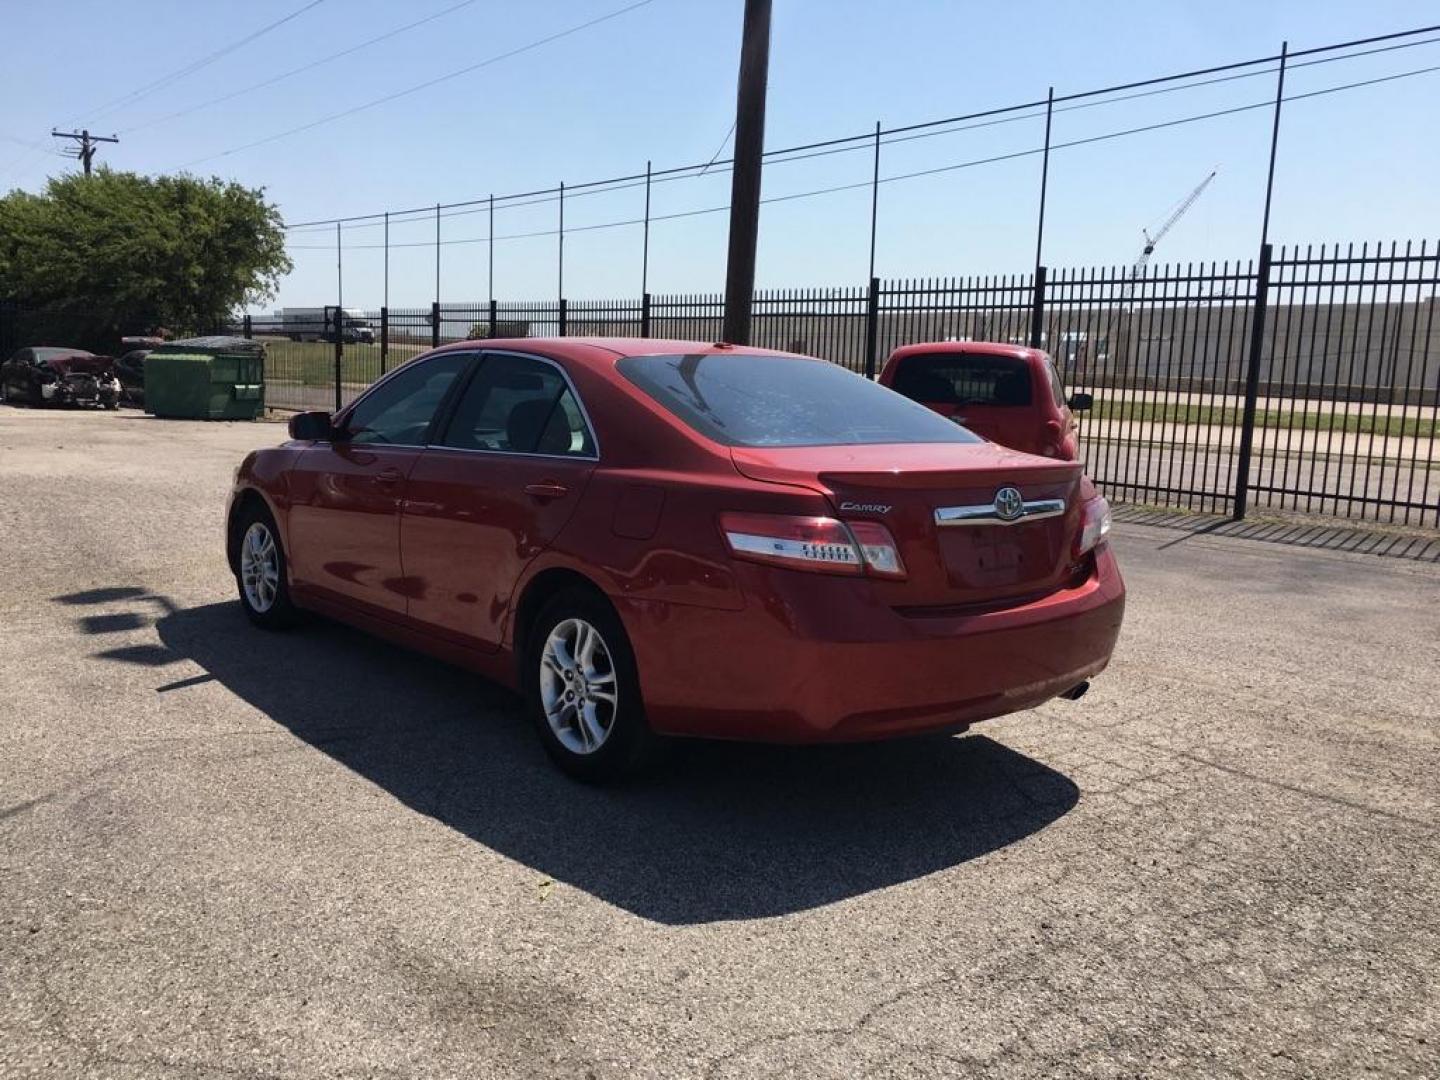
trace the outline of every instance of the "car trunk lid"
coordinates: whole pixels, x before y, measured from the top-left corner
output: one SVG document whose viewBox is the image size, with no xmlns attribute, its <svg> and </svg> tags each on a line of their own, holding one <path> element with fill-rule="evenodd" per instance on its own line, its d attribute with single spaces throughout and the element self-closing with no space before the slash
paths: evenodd
<svg viewBox="0 0 1440 1080">
<path fill-rule="evenodd" d="M 884 524 L 894 537 L 907 571 L 905 580 L 874 580 L 878 595 L 891 606 L 924 610 L 963 609 L 1025 599 L 1057 589 L 1069 577 L 1071 544 L 1079 522 L 1080 465 L 1036 457 L 989 443 L 963 444 L 918 444 L 731 449 L 736 469 L 752 479 L 819 489 L 828 497 L 841 520 L 873 520 Z M 995 516 L 997 492 L 1013 487 L 1035 512 L 1008 523 Z"/>
</svg>

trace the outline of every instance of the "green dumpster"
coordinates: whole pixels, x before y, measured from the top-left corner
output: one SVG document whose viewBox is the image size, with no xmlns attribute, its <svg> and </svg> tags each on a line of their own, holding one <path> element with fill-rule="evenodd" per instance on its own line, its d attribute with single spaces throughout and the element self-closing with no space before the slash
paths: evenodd
<svg viewBox="0 0 1440 1080">
<path fill-rule="evenodd" d="M 165 344 L 146 356 L 144 370 L 146 411 L 160 417 L 196 419 L 255 419 L 264 412 L 264 345 L 251 339 L 228 337 L 190 338 Z"/>
</svg>

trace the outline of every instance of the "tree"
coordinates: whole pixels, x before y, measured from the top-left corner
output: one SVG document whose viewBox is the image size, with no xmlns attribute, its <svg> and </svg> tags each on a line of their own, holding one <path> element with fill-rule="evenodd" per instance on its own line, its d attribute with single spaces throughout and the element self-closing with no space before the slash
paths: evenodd
<svg viewBox="0 0 1440 1080">
<path fill-rule="evenodd" d="M 263 192 L 215 178 L 204 180 L 188 175 L 149 177 L 102 168 L 90 177 L 74 175 L 51 179 L 42 195 L 16 191 L 0 200 L 0 298 L 66 329 L 71 339 L 56 343 L 111 347 L 120 334 L 148 332 L 162 326 L 185 332 L 207 332 L 237 309 L 269 299 L 292 264 L 284 249 L 284 235 L 279 211 L 263 199 Z"/>
</svg>

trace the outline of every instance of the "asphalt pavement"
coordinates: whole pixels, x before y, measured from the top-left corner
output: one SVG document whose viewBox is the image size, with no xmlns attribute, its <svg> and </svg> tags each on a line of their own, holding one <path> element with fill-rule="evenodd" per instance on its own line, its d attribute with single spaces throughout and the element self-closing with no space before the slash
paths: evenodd
<svg viewBox="0 0 1440 1080">
<path fill-rule="evenodd" d="M 477 678 L 321 621 L 280 636 L 254 631 L 240 614 L 221 548 L 223 497 L 243 450 L 284 436 L 276 424 L 159 422 L 139 414 L 0 410 L 0 1077 L 494 1077 L 633 1078 L 1080 1077 L 1419 1077 L 1439 1075 L 1440 566 L 1122 522 L 1114 537 L 1131 596 L 1115 663 L 1085 698 L 981 724 L 967 737 L 821 750 L 689 744 L 652 777 L 614 790 L 578 787 L 549 766 L 511 696 Z"/>
</svg>

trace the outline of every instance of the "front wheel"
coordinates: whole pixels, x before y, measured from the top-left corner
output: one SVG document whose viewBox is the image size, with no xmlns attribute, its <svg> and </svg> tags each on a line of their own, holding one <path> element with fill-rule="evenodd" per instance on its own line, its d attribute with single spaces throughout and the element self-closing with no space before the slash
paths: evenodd
<svg viewBox="0 0 1440 1080">
<path fill-rule="evenodd" d="M 588 782 L 609 782 L 637 772 L 653 757 L 658 744 L 645 718 L 633 653 L 621 622 L 603 596 L 584 588 L 564 591 L 546 604 L 535 622 L 526 653 L 524 687 L 528 709 L 550 757 L 565 773 Z"/>
<path fill-rule="evenodd" d="M 242 511 L 238 525 L 240 536 L 236 575 L 241 604 L 251 622 L 265 629 L 283 629 L 295 624 L 297 613 L 289 597 L 286 559 L 273 518 L 266 507 L 252 506 Z"/>
</svg>

